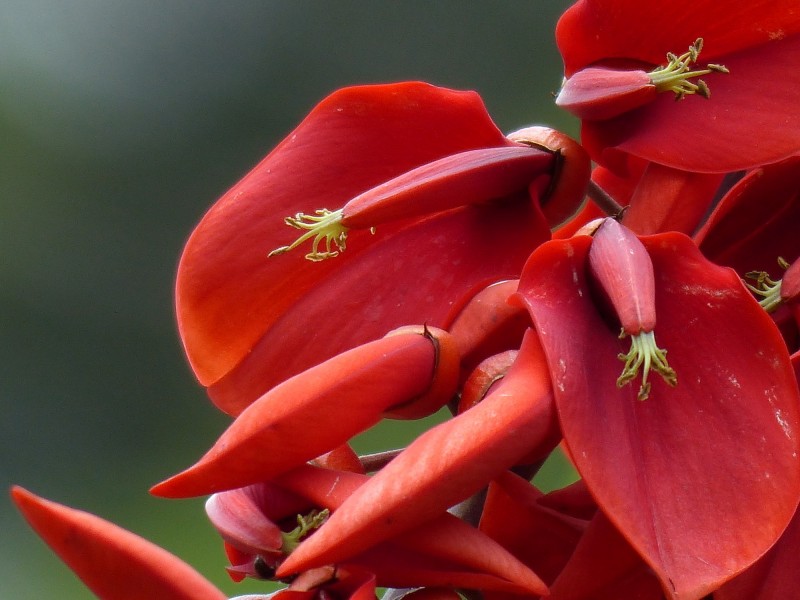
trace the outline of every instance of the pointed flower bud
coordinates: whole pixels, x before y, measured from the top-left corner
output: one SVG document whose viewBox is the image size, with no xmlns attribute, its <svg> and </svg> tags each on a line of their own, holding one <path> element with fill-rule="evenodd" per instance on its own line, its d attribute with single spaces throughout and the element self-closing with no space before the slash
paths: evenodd
<svg viewBox="0 0 800 600">
<path fill-rule="evenodd" d="M 600 66 L 587 67 L 566 79 L 556 100 L 556 104 L 582 119 L 593 120 L 610 119 L 651 102 L 661 92 L 673 92 L 677 101 L 688 95 L 696 94 L 708 99 L 710 95 L 709 87 L 704 81 L 696 78 L 715 72 L 728 73 L 728 69 L 722 65 L 710 64 L 700 69 L 692 70 L 692 66 L 697 60 L 703 45 L 703 38 L 698 38 L 689 48 L 687 52 L 679 56 L 668 51 L 666 65 L 658 67 L 648 72 L 640 69 L 625 70 Z"/>
<path fill-rule="evenodd" d="M 647 380 L 651 368 L 655 369 L 671 387 L 677 384 L 676 372 L 667 364 L 666 351 L 657 346 L 653 331 L 656 325 L 655 286 L 652 261 L 645 247 L 634 233 L 609 217 L 596 231 L 589 253 L 589 268 L 595 280 L 607 297 L 622 326 L 620 338 L 631 335 L 631 351 L 618 357 L 626 364 L 616 384 L 621 387 L 634 379 L 642 367 L 642 381 L 638 396 L 641 401 L 649 397 L 650 385 Z"/>
</svg>

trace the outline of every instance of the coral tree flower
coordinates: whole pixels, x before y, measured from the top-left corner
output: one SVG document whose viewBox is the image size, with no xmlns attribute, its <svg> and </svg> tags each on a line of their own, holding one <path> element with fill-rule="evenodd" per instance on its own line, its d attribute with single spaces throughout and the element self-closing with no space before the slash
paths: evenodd
<svg viewBox="0 0 800 600">
<path fill-rule="evenodd" d="M 732 271 L 706 261 L 688 237 L 673 232 L 640 238 L 641 248 L 621 244 L 617 257 L 606 249 L 609 269 L 616 263 L 620 274 L 635 275 L 626 262 L 644 260 L 636 254 L 646 253 L 652 266 L 654 293 L 642 285 L 648 278 L 628 279 L 624 275 L 611 282 L 620 298 L 608 300 L 609 282 L 598 276 L 590 257 L 595 241 L 584 235 L 543 244 L 531 257 L 520 280 L 519 299 L 528 307 L 546 353 L 564 439 L 577 468 L 602 511 L 657 575 L 670 598 L 701 598 L 754 562 L 774 543 L 789 522 L 800 497 L 798 437 L 800 395 L 786 348 L 775 325 Z M 647 399 L 642 401 L 643 371 L 640 385 L 620 385 L 620 358 L 627 360 L 625 342 L 618 336 L 630 310 L 637 315 L 639 302 L 646 308 L 641 314 L 654 315 L 658 347 L 669 350 L 669 366 L 677 378 L 650 377 Z M 601 228 L 621 228 L 607 219 Z"/>
<path fill-rule="evenodd" d="M 14 502 L 30 524 L 55 552 L 101 600 L 141 600 L 145 598 L 163 600 L 225 600 L 225 595 L 183 561 L 158 546 L 96 516 L 43 499 L 20 487 L 14 487 L 11 492 Z"/>
<path fill-rule="evenodd" d="M 657 2 L 581 0 L 568 9 L 557 24 L 556 37 L 564 61 L 566 82 L 560 103 L 583 118 L 582 141 L 594 159 L 602 164 L 619 164 L 620 152 L 681 170 L 713 173 L 739 170 L 780 160 L 797 152 L 800 144 L 800 115 L 795 109 L 800 77 L 795 61 L 800 49 L 800 16 L 794 0 L 767 2 L 739 2 L 722 6 L 714 0 Z M 686 96 L 697 91 L 710 99 Z M 703 39 L 701 50 L 696 43 L 697 38 Z"/>
<path fill-rule="evenodd" d="M 584 194 L 574 177 L 588 181 L 589 159 L 573 141 L 570 150 L 508 140 L 493 124 L 477 94 L 412 83 L 345 88 L 324 99 L 284 141 L 212 207 L 189 238 L 177 272 L 176 301 L 180 332 L 191 366 L 217 405 L 234 416 L 270 388 L 305 369 L 407 323 L 446 324 L 472 294 L 494 281 L 517 277 L 529 252 L 549 236 L 548 223 L 539 206 L 541 200 L 557 219 L 571 213 Z M 582 163 L 582 175 L 569 177 L 572 194 L 553 193 L 554 174 L 566 155 Z"/>
</svg>

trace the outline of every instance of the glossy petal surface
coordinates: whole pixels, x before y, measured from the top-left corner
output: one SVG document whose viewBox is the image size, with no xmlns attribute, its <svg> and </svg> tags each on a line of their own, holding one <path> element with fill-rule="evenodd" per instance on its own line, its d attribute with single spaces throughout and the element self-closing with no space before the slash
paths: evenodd
<svg viewBox="0 0 800 600">
<path fill-rule="evenodd" d="M 277 383 L 340 352 L 385 334 L 389 330 L 406 323 L 441 324 L 453 307 L 434 301 L 428 287 L 416 285 L 420 277 L 435 283 L 438 296 L 456 299 L 493 280 L 517 276 L 526 254 L 549 234 L 540 212 L 531 203 L 525 188 L 516 200 L 498 207 L 476 206 L 453 210 L 415 224 L 394 223 L 381 226 L 375 236 L 366 231 L 351 231 L 346 253 L 321 263 L 309 263 L 301 249 L 267 259 L 267 253 L 297 237 L 282 219 L 299 212 L 312 213 L 318 208 L 337 209 L 359 194 L 417 167 L 454 154 L 482 148 L 513 147 L 492 122 L 477 94 L 447 90 L 419 83 L 345 88 L 327 98 L 268 156 L 209 210 L 190 238 L 179 266 L 176 300 L 180 330 L 189 359 L 202 384 L 216 384 L 211 397 L 226 411 L 234 414 Z"/>
<path fill-rule="evenodd" d="M 688 238 L 677 233 L 642 238 L 654 263 L 656 282 L 657 334 L 660 344 L 669 351 L 670 364 L 677 372 L 677 385 L 672 389 L 656 377 L 649 399 L 638 402 L 634 386 L 616 386 L 621 364 L 616 354 L 627 351 L 623 340 L 618 339 L 618 324 L 606 321 L 594 304 L 586 274 L 586 259 L 591 238 L 579 237 L 543 245 L 531 258 L 521 279 L 520 294 L 531 312 L 547 354 L 565 440 L 578 469 L 602 509 L 649 564 L 676 598 L 699 598 L 755 561 L 776 540 L 792 515 L 800 493 L 800 464 L 798 460 L 798 391 L 785 346 L 770 319 L 746 291 L 732 271 L 714 266 L 703 258 Z"/>
<path fill-rule="evenodd" d="M 12 488 L 12 498 L 29 523 L 60 557 L 101 600 L 141 600 L 145 598 L 164 600 L 225 600 L 226 596 L 187 564 L 167 551 L 144 539 L 96 516 L 43 499 L 19 487 Z"/>
</svg>

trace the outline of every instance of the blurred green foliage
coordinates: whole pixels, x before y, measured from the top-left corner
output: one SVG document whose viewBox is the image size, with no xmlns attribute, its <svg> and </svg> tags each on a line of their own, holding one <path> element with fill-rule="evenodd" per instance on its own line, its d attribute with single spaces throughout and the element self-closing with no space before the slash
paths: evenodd
<svg viewBox="0 0 800 600">
<path fill-rule="evenodd" d="M 478 3 L 459 0 L 389 2 L 304 0 L 256 1 L 5 0 L 0 8 L 0 415 L 0 485 L 19 483 L 46 497 L 99 514 L 178 553 L 232 595 L 260 589 L 251 583 L 234 587 L 225 574 L 221 545 L 205 519 L 201 500 L 171 502 L 148 497 L 147 487 L 197 459 L 229 422 L 210 405 L 185 364 L 173 322 L 172 281 L 182 243 L 206 209 L 285 135 L 317 101 L 336 88 L 350 84 L 419 79 L 450 87 L 479 90 L 500 127 L 507 131 L 532 123 L 547 123 L 574 133 L 574 124 L 556 110 L 550 94 L 560 86 L 561 64 L 553 40 L 553 27 L 566 2 L 535 0 Z M 7 500 L 0 501 L 0 595 L 4 598 L 91 598 L 90 594 L 24 525 Z"/>
</svg>

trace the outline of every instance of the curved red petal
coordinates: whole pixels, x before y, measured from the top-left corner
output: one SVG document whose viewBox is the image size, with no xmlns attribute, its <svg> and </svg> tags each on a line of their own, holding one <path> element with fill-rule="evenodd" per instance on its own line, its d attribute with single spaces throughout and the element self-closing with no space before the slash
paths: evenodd
<svg viewBox="0 0 800 600">
<path fill-rule="evenodd" d="M 185 562 L 154 544 L 97 516 L 43 499 L 16 485 L 11 491 L 12 498 L 28 522 L 61 559 L 66 563 L 101 600 L 139 600 L 146 598 L 165 600 L 226 600 L 226 596 Z"/>
<path fill-rule="evenodd" d="M 563 14 L 556 27 L 556 39 L 564 61 L 567 76 L 582 68 L 605 59 L 627 58 L 654 65 L 663 64 L 667 52 L 680 54 L 699 36 L 705 40 L 702 57 L 706 61 L 719 62 L 719 57 L 746 48 L 776 41 L 800 32 L 800 17 L 794 0 L 756 0 L 726 5 L 723 9 L 716 0 L 672 0 L 668 6 L 657 2 L 640 2 L 636 0 L 616 0 L 612 3 L 602 0 L 579 0 Z"/>
<path fill-rule="evenodd" d="M 340 559 L 343 548 L 365 548 L 429 520 L 477 491 L 499 473 L 513 465 L 537 446 L 544 456 L 556 445 L 560 437 L 554 422 L 550 383 L 541 349 L 535 335 L 528 332 L 517 360 L 502 382 L 477 406 L 422 434 L 398 456 L 352 495 L 329 520 L 318 534 L 310 538 L 288 558 L 282 569 L 299 570 L 309 563 L 334 562 Z"/>
<path fill-rule="evenodd" d="M 179 327 L 192 366 L 204 386 L 216 382 L 238 364 L 277 319 L 307 291 L 342 267 L 342 260 L 310 265 L 298 251 L 267 260 L 267 253 L 290 240 L 293 232 L 283 224 L 282 217 L 321 208 L 336 209 L 358 194 L 418 166 L 464 150 L 512 145 L 491 121 L 480 98 L 473 92 L 459 92 L 414 82 L 342 89 L 323 100 L 283 142 L 212 207 L 190 237 L 179 265 L 176 293 Z M 363 240 L 351 238 L 351 258 L 368 233 Z"/>
<path fill-rule="evenodd" d="M 668 349 L 670 365 L 677 371 L 677 386 L 669 387 L 656 377 L 649 400 L 638 401 L 633 387 L 615 385 L 622 366 L 616 354 L 626 351 L 614 327 L 607 324 L 595 306 L 584 274 L 590 239 L 585 237 L 545 244 L 532 256 L 521 279 L 520 292 L 531 312 L 548 357 L 564 437 L 578 470 L 602 509 L 675 594 L 695 598 L 711 591 L 756 560 L 777 538 L 790 519 L 800 495 L 800 468 L 797 433 L 800 422 L 798 389 L 785 346 L 771 320 L 740 283 L 733 271 L 715 266 L 703 258 L 688 238 L 679 234 L 664 234 L 642 239 L 654 263 L 658 317 L 656 333 L 660 347 Z"/>
<path fill-rule="evenodd" d="M 583 121 L 582 139 L 593 159 L 601 163 L 614 162 L 614 153 L 621 152 L 677 169 L 702 173 L 722 173 L 752 168 L 784 159 L 800 151 L 800 112 L 794 110 L 800 79 L 796 56 L 800 53 L 800 34 L 795 36 L 724 57 L 725 66 L 730 69 L 730 74 L 712 74 L 707 77 L 711 93 L 710 99 L 689 97 L 677 102 L 671 94 L 663 94 L 646 106 L 616 118 L 603 121 Z"/>
<path fill-rule="evenodd" d="M 318 456 L 348 441 L 351 437 L 377 423 L 386 409 L 417 397 L 429 388 L 436 355 L 432 343 L 423 336 L 414 333 L 391 336 L 360 346 L 296 376 L 273 389 L 250 406 L 235 420 L 205 455 L 190 468 L 153 487 L 152 494 L 167 497 L 198 496 L 264 481 Z"/>
<path fill-rule="evenodd" d="M 751 171 L 734 186 L 721 200 L 704 225 L 694 238 L 704 255 L 716 263 L 732 267 L 742 276 L 751 271 L 772 271 L 776 266 L 776 258 L 781 257 L 791 262 L 800 256 L 800 238 L 797 234 L 797 225 L 800 221 L 800 157 L 793 157 L 785 161 Z M 777 272 L 773 272 L 777 279 L 781 277 Z"/>
</svg>

